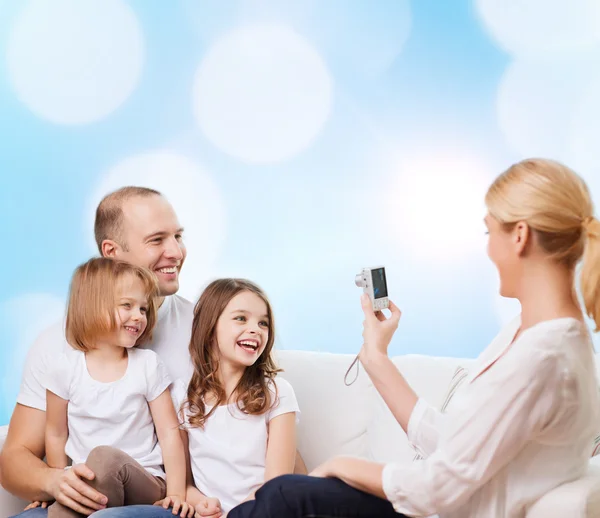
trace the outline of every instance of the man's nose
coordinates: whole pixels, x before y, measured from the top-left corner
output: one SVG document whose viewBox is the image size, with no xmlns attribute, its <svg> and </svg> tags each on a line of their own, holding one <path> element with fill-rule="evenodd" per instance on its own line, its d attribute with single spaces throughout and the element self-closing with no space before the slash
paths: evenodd
<svg viewBox="0 0 600 518">
<path fill-rule="evenodd" d="M 183 259 L 183 252 L 181 243 L 174 237 L 167 240 L 165 247 L 164 255 L 171 259 L 175 259 L 179 261 Z"/>
</svg>

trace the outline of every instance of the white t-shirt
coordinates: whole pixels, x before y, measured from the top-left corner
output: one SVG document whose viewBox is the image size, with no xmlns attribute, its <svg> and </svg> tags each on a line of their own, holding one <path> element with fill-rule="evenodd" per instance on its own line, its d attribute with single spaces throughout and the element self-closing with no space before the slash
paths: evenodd
<svg viewBox="0 0 600 518">
<path fill-rule="evenodd" d="M 157 353 L 166 367 L 172 379 L 182 378 L 187 379 L 191 378 L 192 368 L 189 352 L 189 346 L 193 316 L 193 304 L 187 300 L 177 295 L 173 295 L 165 298 L 163 303 L 159 309 L 152 341 L 142 347 L 151 349 Z M 23 373 L 20 390 L 17 399 L 17 403 L 30 407 L 45 411 L 46 405 L 46 392 L 47 366 L 52 364 L 53 359 L 69 350 L 74 350 L 66 341 L 64 331 L 64 322 L 60 321 L 42 332 L 30 348 L 27 357 Z"/>
<path fill-rule="evenodd" d="M 171 380 L 163 364 L 156 353 L 152 351 L 132 348 L 128 350 L 128 364 L 124 377 L 112 382 L 103 382 L 93 379 L 88 372 L 85 353 L 71 349 L 56 357 L 48 367 L 46 385 L 49 391 L 68 401 L 68 439 L 64 451 L 74 464 L 84 463 L 93 448 L 102 445 L 112 446 L 128 454 L 154 475 L 164 478 L 165 474 L 161 467 L 162 457 L 148 403 L 161 395 L 171 384 Z"/>
<path fill-rule="evenodd" d="M 224 512 L 228 512 L 264 483 L 268 433 L 268 423 L 274 418 L 285 413 L 300 412 L 293 388 L 287 380 L 277 377 L 275 381 L 278 397 L 273 399 L 274 404 L 269 411 L 261 415 L 245 415 L 235 403 L 225 406 L 220 406 L 205 424 L 204 428 L 186 426 L 189 413 L 186 406 L 184 425 L 188 431 L 190 460 L 195 485 L 205 496 L 219 498 Z M 173 389 L 178 406 L 186 399 L 187 384 L 177 382 Z M 275 394 L 273 387 L 270 393 Z"/>
</svg>

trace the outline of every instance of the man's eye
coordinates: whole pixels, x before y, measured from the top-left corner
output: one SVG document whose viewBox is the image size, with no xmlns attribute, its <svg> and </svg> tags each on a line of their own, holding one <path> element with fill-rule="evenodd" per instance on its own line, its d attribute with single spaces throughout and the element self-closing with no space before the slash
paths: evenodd
<svg viewBox="0 0 600 518">
<path fill-rule="evenodd" d="M 162 240 L 162 238 L 158 237 L 160 238 L 156 238 L 152 239 L 152 242 L 157 244 L 161 242 Z"/>
<path fill-rule="evenodd" d="M 181 241 L 183 238 L 184 237 L 180 234 L 176 234 L 178 235 L 175 235 L 175 237 L 177 241 Z"/>
</svg>

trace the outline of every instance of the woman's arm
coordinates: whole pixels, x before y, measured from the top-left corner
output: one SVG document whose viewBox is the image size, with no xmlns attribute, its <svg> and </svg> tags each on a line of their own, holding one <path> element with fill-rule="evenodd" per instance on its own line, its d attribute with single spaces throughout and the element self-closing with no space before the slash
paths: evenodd
<svg viewBox="0 0 600 518">
<path fill-rule="evenodd" d="M 375 351 L 363 352 L 361 350 L 360 360 L 373 383 L 376 389 L 382 397 L 386 405 L 390 410 L 404 431 L 408 433 L 408 426 L 413 410 L 417 404 L 418 398 L 416 394 L 396 367 L 387 355 Z"/>
<path fill-rule="evenodd" d="M 46 421 L 45 434 L 46 460 L 49 467 L 56 468 L 65 468 L 68 464 L 68 458 L 65 452 L 65 448 L 68 437 L 68 419 L 67 414 L 68 402 L 47 389 L 46 394 Z"/>
<path fill-rule="evenodd" d="M 171 398 L 169 389 L 168 389 L 155 399 L 149 402 L 150 411 L 154 422 L 159 443 L 163 454 L 163 458 L 167 479 L 167 496 L 180 498 L 181 502 L 185 501 L 186 491 L 186 462 L 183 444 L 179 428 L 179 424 L 173 403 Z"/>
<path fill-rule="evenodd" d="M 374 462 L 358 458 L 340 456 L 332 459 L 324 463 L 310 474 L 311 476 L 337 478 L 341 480 L 352 487 L 385 499 L 386 497 L 383 489 L 382 476 L 384 465 Z"/>
<path fill-rule="evenodd" d="M 574 407 L 564 404 L 565 384 L 565 367 L 558 358 L 535 349 L 535 343 L 522 341 L 518 346 L 518 353 L 512 356 L 507 355 L 474 382 L 461 404 L 460 411 L 453 412 L 446 424 L 443 447 L 421 462 L 409 464 L 387 464 L 382 472 L 382 482 L 385 493 L 397 512 L 410 516 L 442 514 L 455 508 L 468 500 L 476 491 L 510 463 L 534 437 L 543 431 L 548 424 L 565 418 L 559 413 L 569 411 Z"/>
<path fill-rule="evenodd" d="M 388 346 L 398 325 L 401 314 L 399 309 L 390 300 L 389 307 L 392 314 L 390 318 L 386 318 L 381 312 L 374 313 L 368 296 L 362 295 L 361 304 L 365 317 L 363 333 L 364 343 L 359 355 L 360 360 L 377 390 L 414 447 L 425 456 L 430 455 L 437 447 L 439 434 L 444 416 L 438 411 L 419 398 L 387 355 Z"/>
</svg>

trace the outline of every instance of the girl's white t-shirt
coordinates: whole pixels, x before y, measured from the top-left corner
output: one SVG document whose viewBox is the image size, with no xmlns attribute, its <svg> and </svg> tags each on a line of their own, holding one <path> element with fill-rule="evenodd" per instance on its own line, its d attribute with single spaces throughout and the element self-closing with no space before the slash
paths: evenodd
<svg viewBox="0 0 600 518">
<path fill-rule="evenodd" d="M 277 397 L 272 383 L 270 388 L 274 403 L 269 411 L 261 415 L 248 415 L 242 412 L 235 403 L 218 407 L 205 424 L 204 428 L 190 427 L 188 421 L 189 412 L 186 404 L 184 410 L 184 426 L 188 432 L 190 460 L 195 486 L 206 496 L 220 499 L 223 512 L 228 512 L 243 501 L 264 483 L 268 433 L 268 423 L 277 416 L 287 413 L 300 413 L 295 394 L 291 384 L 278 376 L 274 381 L 277 388 Z M 177 382 L 173 390 L 178 409 L 186 398 L 187 384 Z"/>
<path fill-rule="evenodd" d="M 106 383 L 95 380 L 89 375 L 84 352 L 71 349 L 56 357 L 49 369 L 45 384 L 47 389 L 68 402 L 68 438 L 65 451 L 73 464 L 84 463 L 93 448 L 102 445 L 115 447 L 128 454 L 154 475 L 164 478 L 162 455 L 158 442 L 148 402 L 152 401 L 162 394 L 172 383 L 165 367 L 154 351 L 134 348 L 128 350 L 128 363 L 126 371 L 121 379 Z"/>
</svg>

